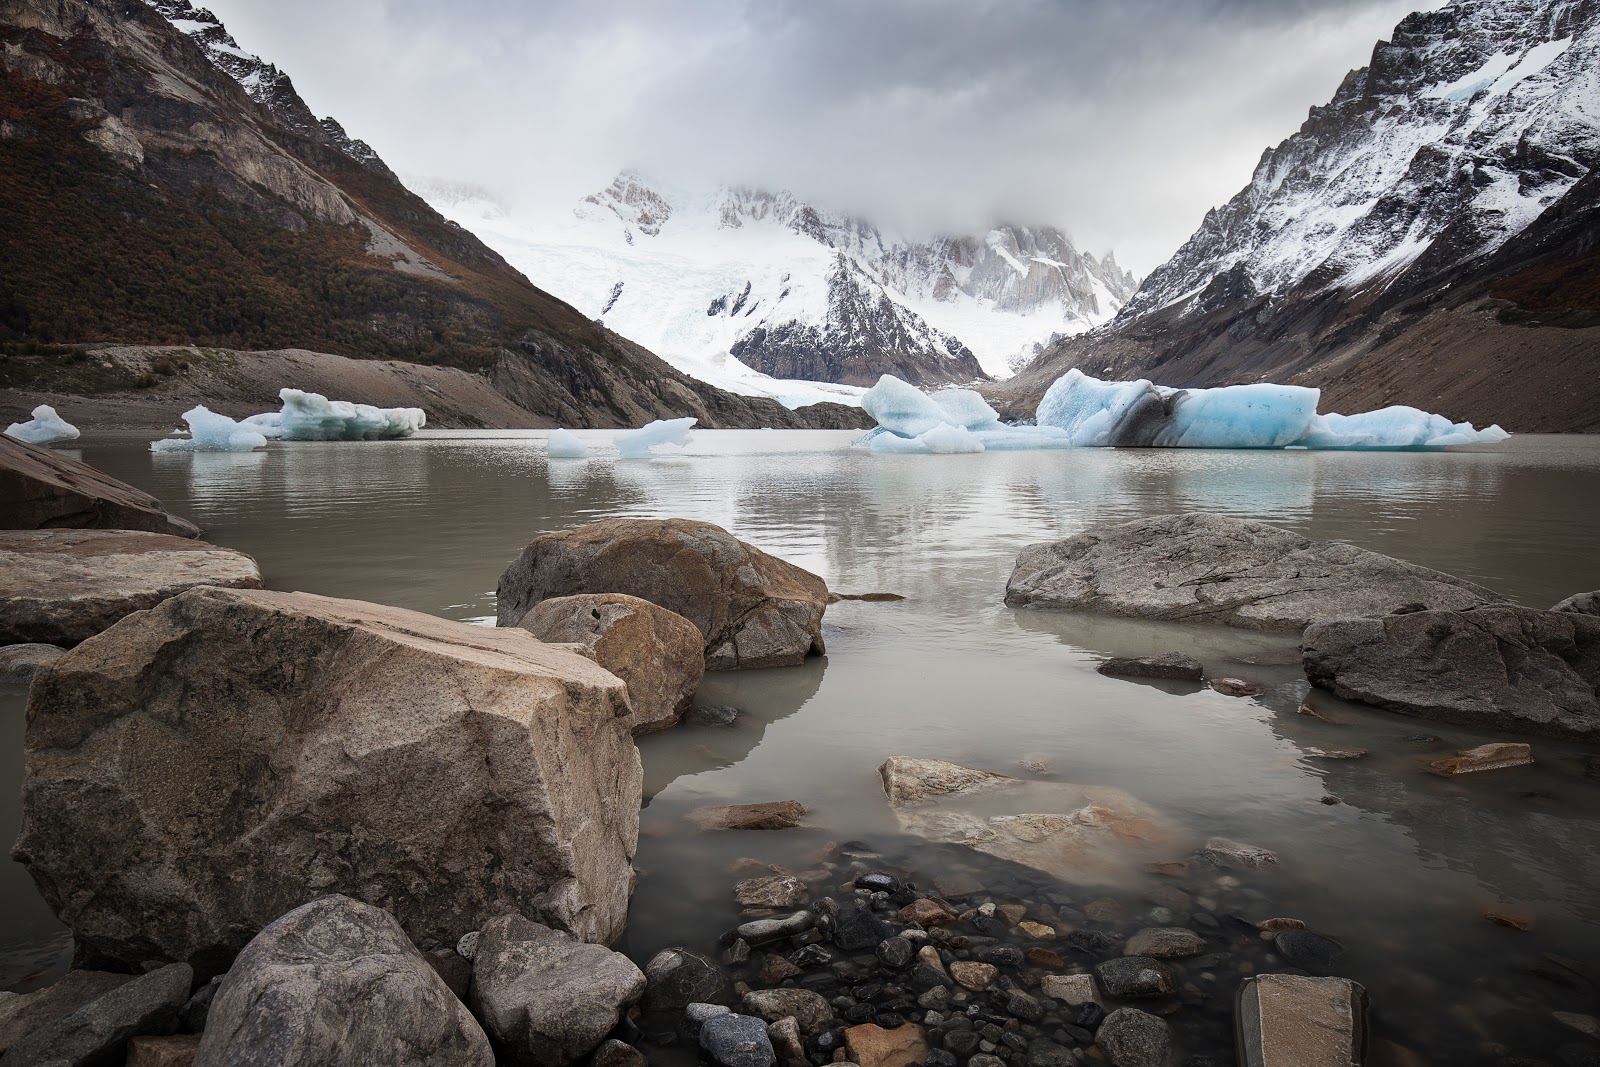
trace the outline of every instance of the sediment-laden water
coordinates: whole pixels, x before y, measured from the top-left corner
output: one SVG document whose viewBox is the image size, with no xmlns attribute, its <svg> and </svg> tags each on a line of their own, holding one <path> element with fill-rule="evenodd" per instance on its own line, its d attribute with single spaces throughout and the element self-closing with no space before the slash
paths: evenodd
<svg viewBox="0 0 1600 1067">
<path fill-rule="evenodd" d="M 802 871 L 826 842 L 864 842 L 892 869 L 925 883 L 961 864 L 961 856 L 899 835 L 875 770 L 890 755 L 929 756 L 1045 780 L 1119 786 L 1163 814 L 1177 829 L 1174 860 L 1211 835 L 1227 836 L 1278 851 L 1279 868 L 1226 885 L 1200 869 L 1181 887 L 1247 919 L 1294 916 L 1345 945 L 1337 970 L 1371 990 L 1375 1032 L 1441 1063 L 1498 1063 L 1519 1055 L 1556 1063 L 1578 1035 L 1552 1019 L 1551 1011 L 1594 1012 L 1600 975 L 1600 768 L 1591 753 L 1535 739 L 1536 766 L 1451 780 L 1424 773 L 1422 759 L 1508 735 L 1476 734 L 1310 695 L 1329 723 L 1297 712 L 1308 691 L 1290 637 L 1009 609 L 1000 600 L 1017 549 L 1104 521 L 1186 510 L 1218 511 L 1340 539 L 1464 576 L 1536 608 L 1600 584 L 1600 438 L 1519 437 L 1493 450 L 1437 453 L 1092 450 L 947 456 L 875 456 L 849 447 L 849 432 L 705 431 L 681 459 L 545 461 L 539 432 L 439 432 L 387 443 L 277 445 L 255 454 L 149 455 L 142 440 L 88 442 L 77 455 L 153 493 L 204 527 L 210 540 L 255 555 L 271 586 L 384 602 L 459 619 L 493 619 L 496 578 L 531 536 L 612 516 L 702 518 L 825 577 L 834 591 L 901 593 L 903 603 L 837 603 L 825 617 L 829 656 L 801 667 L 708 676 L 701 698 L 744 710 L 732 727 L 683 727 L 641 739 L 647 794 L 637 864 L 641 874 L 624 949 L 639 960 L 672 943 L 708 951 L 737 918 L 730 864 L 747 857 Z M 65 941 L 19 866 L 0 868 L 0 988 L 32 988 L 61 966 Z M 1263 682 L 1264 697 L 1240 700 L 1193 686 L 1102 678 L 1092 669 L 1105 656 L 1190 652 L 1213 673 Z M 783 832 L 699 833 L 682 816 L 695 805 L 794 798 L 809 807 L 808 828 Z M 1113 885 L 1047 886 L 1021 872 L 982 869 L 1010 892 L 1079 902 L 1108 894 L 1123 903 L 1128 928 L 1146 925 L 1154 879 L 1133 875 Z M 0 836 L 14 837 L 22 723 L 20 695 L 0 691 Z M 1531 932 L 1486 922 L 1489 908 L 1532 918 Z M 1366 748 L 1360 761 L 1319 761 L 1315 748 Z M 1227 1040 L 1220 1024 L 1186 1028 L 1190 1041 Z M 1221 1020 L 1228 1004 L 1184 1009 Z M 1229 974 L 1262 961 L 1225 959 Z"/>
</svg>

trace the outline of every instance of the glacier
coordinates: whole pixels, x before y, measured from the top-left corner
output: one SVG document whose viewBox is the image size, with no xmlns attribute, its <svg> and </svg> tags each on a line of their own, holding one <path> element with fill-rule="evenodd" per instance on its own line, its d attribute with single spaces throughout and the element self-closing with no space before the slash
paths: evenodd
<svg viewBox="0 0 1600 1067">
<path fill-rule="evenodd" d="M 562 428 L 556 428 L 551 431 L 547 439 L 547 458 L 574 459 L 587 458 L 590 454 L 588 447 L 574 434 Z"/>
<path fill-rule="evenodd" d="M 1158 386 L 1147 380 L 1102 381 L 1073 368 L 1053 383 L 1039 404 L 1035 426 L 1007 426 L 976 391 L 956 389 L 927 394 L 887 374 L 863 397 L 863 407 L 879 424 L 857 441 L 876 453 L 936 453 L 1088 447 L 1146 447 L 1362 450 L 1426 450 L 1458 445 L 1498 443 L 1511 436 L 1496 424 L 1483 429 L 1411 407 L 1397 405 L 1359 414 L 1319 413 L 1320 389 L 1267 383 L 1188 389 Z"/>
<path fill-rule="evenodd" d="M 77 439 L 81 431 L 60 417 L 54 408 L 48 405 L 39 405 L 32 410 L 32 418 L 28 422 L 10 424 L 4 432 L 8 436 L 32 445 L 46 446 Z"/>
<path fill-rule="evenodd" d="M 413 407 L 385 408 L 344 401 L 331 401 L 322 395 L 285 387 L 279 391 L 282 410 L 250 416 L 242 423 L 269 438 L 290 441 L 331 441 L 384 440 L 408 437 L 424 427 L 427 417 L 422 409 Z"/>
<path fill-rule="evenodd" d="M 614 435 L 613 441 L 622 458 L 634 459 L 651 458 L 656 448 L 665 445 L 685 446 L 692 441 L 691 429 L 698 421 L 693 416 L 666 420 L 657 420 L 637 429 L 619 432 Z"/>
<path fill-rule="evenodd" d="M 168 438 L 150 442 L 151 452 L 247 452 L 266 445 L 267 437 L 251 426 L 214 412 L 200 404 L 182 415 L 189 428 L 190 437 L 186 438 Z"/>
</svg>

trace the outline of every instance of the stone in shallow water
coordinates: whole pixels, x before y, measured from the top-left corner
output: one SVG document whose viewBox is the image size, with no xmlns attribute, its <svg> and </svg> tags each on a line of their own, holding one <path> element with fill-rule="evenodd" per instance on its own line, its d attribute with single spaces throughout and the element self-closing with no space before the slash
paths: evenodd
<svg viewBox="0 0 1600 1067">
<path fill-rule="evenodd" d="M 720 967 L 703 955 L 681 947 L 661 950 L 647 962 L 644 971 L 647 984 L 642 1003 L 643 1010 L 670 1012 L 680 1010 L 694 1004 L 731 1005 L 735 999 L 731 981 Z"/>
<path fill-rule="evenodd" d="M 1143 956 L 1155 958 L 1179 958 L 1200 955 L 1206 951 L 1207 945 L 1204 939 L 1194 932 L 1184 928 L 1163 927 L 1142 929 L 1129 938 L 1126 944 L 1126 952 L 1131 956 Z"/>
<path fill-rule="evenodd" d="M 1171 1034 L 1167 1023 L 1158 1017 L 1131 1007 L 1123 1007 L 1109 1014 L 1101 1024 L 1096 1034 L 1096 1040 L 1104 1049 L 1113 1067 L 1166 1067 L 1171 1053 Z"/>
<path fill-rule="evenodd" d="M 804 932 L 812 927 L 816 917 L 811 911 L 797 911 L 786 917 L 753 920 L 740 925 L 734 932 L 737 938 L 752 946 L 760 945 Z"/>
<path fill-rule="evenodd" d="M 1487 744 L 1458 752 L 1456 756 L 1431 761 L 1426 765 L 1434 773 L 1446 777 L 1528 765 L 1534 763 L 1531 747 L 1524 743 L 1502 743 Z"/>
<path fill-rule="evenodd" d="M 771 1043 L 766 1022 L 754 1017 L 732 1013 L 715 1015 L 703 1021 L 699 1034 L 699 1044 L 719 1067 L 772 1067 L 777 1058 Z"/>
<path fill-rule="evenodd" d="M 786 1017 L 793 1017 L 797 1022 L 803 1037 L 810 1038 L 828 1029 L 833 1018 L 833 1009 L 819 993 L 804 989 L 776 988 L 750 991 L 743 997 L 741 1008 L 744 1013 L 771 1023 Z"/>
<path fill-rule="evenodd" d="M 967 960 L 958 960 L 951 963 L 949 969 L 951 975 L 958 984 L 969 990 L 982 991 L 988 988 L 998 975 L 998 968 L 990 964 Z"/>
<path fill-rule="evenodd" d="M 1104 662 L 1096 668 L 1100 674 L 1109 676 L 1150 678 L 1201 682 L 1204 677 L 1204 669 L 1201 662 L 1190 656 L 1180 653 L 1168 653 L 1157 656 L 1145 657 L 1115 657 Z"/>
<path fill-rule="evenodd" d="M 1278 862 L 1277 854 L 1268 849 L 1214 836 L 1196 854 L 1197 858 L 1203 859 L 1218 867 L 1238 869 L 1252 869 L 1273 865 Z"/>
<path fill-rule="evenodd" d="M 807 809 L 799 801 L 785 800 L 734 805 L 706 806 L 696 808 L 687 813 L 687 818 L 702 830 L 766 830 L 785 829 L 798 826 Z"/>
<path fill-rule="evenodd" d="M 1266 690 L 1261 684 L 1242 679 L 1229 677 L 1212 678 L 1208 684 L 1211 689 L 1224 695 L 1236 697 L 1253 697 L 1262 695 Z"/>
<path fill-rule="evenodd" d="M 731 705 L 711 704 L 695 704 L 685 713 L 682 722 L 692 725 L 711 726 L 730 726 L 741 714 L 740 709 Z"/>
<path fill-rule="evenodd" d="M 1344 950 L 1336 941 L 1307 930 L 1291 929 L 1278 932 L 1274 937 L 1274 942 L 1278 949 L 1292 965 L 1311 971 L 1327 971 L 1336 965 L 1343 956 Z"/>
<path fill-rule="evenodd" d="M 1363 987 L 1346 979 L 1267 974 L 1245 979 L 1237 1002 L 1237 1031 L 1240 1037 L 1239 1060 L 1241 1067 L 1344 1067 L 1365 1061 L 1367 1050 L 1367 995 Z"/>
<path fill-rule="evenodd" d="M 792 908 L 803 906 L 811 897 L 805 884 L 796 877 L 784 875 L 773 875 L 765 877 L 744 879 L 734 885 L 734 895 L 737 902 L 745 907 Z"/>
<path fill-rule="evenodd" d="M 1042 977 L 1040 987 L 1044 995 L 1073 1007 L 1088 1003 L 1100 1004 L 1100 1000 L 1093 976 L 1086 974 L 1046 975 Z"/>
<path fill-rule="evenodd" d="M 1175 987 L 1172 974 L 1166 965 L 1153 958 L 1133 956 L 1123 956 L 1104 961 L 1095 967 L 1096 977 L 1109 995 L 1118 999 L 1133 999 L 1157 996 L 1172 992 Z"/>
<path fill-rule="evenodd" d="M 911 1024 L 888 1029 L 869 1023 L 847 1028 L 844 1032 L 847 1052 L 851 1061 L 862 1067 L 903 1067 L 907 1064 L 925 1062 L 929 1049 L 923 1029 L 920 1025 Z"/>
</svg>

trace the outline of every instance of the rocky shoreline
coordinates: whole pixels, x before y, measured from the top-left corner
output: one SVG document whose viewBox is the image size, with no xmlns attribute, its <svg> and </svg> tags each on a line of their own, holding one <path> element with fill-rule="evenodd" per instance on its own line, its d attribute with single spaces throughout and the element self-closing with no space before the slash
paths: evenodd
<svg viewBox="0 0 1600 1067">
<path fill-rule="evenodd" d="M 797 664 L 822 652 L 827 583 L 704 522 L 620 519 L 536 537 L 500 579 L 500 626 L 483 628 L 380 605 L 268 590 L 248 557 L 168 534 L 117 530 L 124 516 L 173 529 L 157 503 L 61 455 L 0 441 L 0 486 L 34 528 L 0 532 L 0 665 L 14 682 L 30 680 L 22 833 L 14 852 L 75 938 L 74 969 L 36 993 L 0 995 L 0 1064 L 364 1063 L 629 1065 L 692 1054 L 721 1067 L 1169 1066 L 1374 1064 L 1407 1067 L 1425 1055 L 1369 1034 L 1367 991 L 1344 974 L 1341 930 L 1318 930 L 1272 904 L 1282 879 L 1273 852 L 1220 837 L 1193 839 L 1173 818 L 1117 788 L 1015 777 L 934 758 L 888 755 L 880 771 L 888 812 L 917 850 L 911 862 L 858 840 L 821 846 L 794 869 L 744 858 L 726 872 L 738 920 L 716 944 L 669 947 L 640 967 L 612 949 L 626 926 L 643 794 L 636 735 L 691 721 L 726 722 L 736 710 L 694 704 L 704 672 Z M 1168 516 L 1106 528 L 1021 554 L 1007 599 L 1031 605 L 1298 631 L 1311 683 L 1402 714 L 1589 741 L 1599 720 L 1600 628 L 1589 593 L 1540 613 L 1423 567 L 1218 516 Z M 1107 660 L 1101 673 L 1260 695 L 1250 678 L 1212 677 L 1196 659 L 1170 654 Z M 706 831 L 775 832 L 806 820 L 797 801 L 699 808 L 689 820 Z M 1561 996 L 1547 1013 L 1580 1040 L 1552 1050 L 1569 1067 L 1600 1059 L 1582 995 Z M 1508 741 L 1433 761 L 1434 774 L 1477 774 L 1530 763 L 1529 745 Z M 1484 683 L 1501 663 L 1507 688 Z"/>
</svg>

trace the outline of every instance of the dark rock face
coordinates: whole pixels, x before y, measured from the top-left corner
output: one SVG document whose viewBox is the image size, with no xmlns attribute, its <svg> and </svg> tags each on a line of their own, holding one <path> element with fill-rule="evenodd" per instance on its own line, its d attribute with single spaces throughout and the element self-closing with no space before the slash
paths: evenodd
<svg viewBox="0 0 1600 1067">
<path fill-rule="evenodd" d="M 1450 575 L 1339 542 L 1314 541 L 1271 525 L 1219 515 L 1191 513 L 1155 517 L 1095 528 L 1068 540 L 1027 547 L 1019 556 L 1006 590 L 1007 604 L 1177 621 L 1219 623 L 1246 629 L 1296 631 L 1317 620 L 1382 615 L 1413 603 L 1443 610 L 1460 610 L 1502 600 L 1496 594 Z"/>
<path fill-rule="evenodd" d="M 0 434 L 0 530 L 75 529 L 122 529 L 195 537 L 201 532 L 193 524 L 168 514 L 156 498 L 70 457 Z"/>
<path fill-rule="evenodd" d="M 1197 659 L 1181 653 L 1168 653 L 1157 656 L 1147 657 L 1114 657 L 1096 667 L 1098 673 L 1106 676 L 1166 679 L 1198 682 L 1204 680 L 1204 667 Z"/>
<path fill-rule="evenodd" d="M 1568 611 L 1542 611 L 1511 605 L 1489 605 L 1461 611 L 1427 611 L 1368 619 L 1333 620 L 1308 627 L 1301 645 L 1306 672 L 1312 683 L 1339 696 L 1401 713 L 1471 727 L 1512 730 L 1581 740 L 1600 737 L 1600 617 Z"/>
<path fill-rule="evenodd" d="M 565 934 L 512 914 L 492 920 L 482 930 L 475 959 L 470 999 L 474 1011 L 491 1039 L 500 1063 L 520 1067 L 563 1067 L 580 1059 L 599 1045 L 616 1025 L 623 1011 L 644 993 L 647 978 L 626 957 L 599 946 L 577 942 Z"/>
<path fill-rule="evenodd" d="M 342 1067 L 375 1062 L 426 1064 L 435 1067 L 492 1067 L 495 1059 L 483 1030 L 387 912 L 345 897 L 327 896 L 305 904 L 265 927 L 242 951 L 224 979 L 208 1012 L 204 1034 L 195 1058 L 196 1067 Z"/>
<path fill-rule="evenodd" d="M 500 626 L 516 626 L 534 605 L 545 599 L 583 593 L 623 593 L 646 600 L 687 618 L 704 636 L 706 670 L 745 669 L 799 664 L 809 655 L 825 653 L 820 623 L 827 604 L 827 587 L 821 578 L 736 539 L 716 525 L 689 520 L 614 519 L 535 538 L 503 574 L 498 585 L 498 617 Z"/>
<path fill-rule="evenodd" d="M 128 1039 L 141 1034 L 171 1034 L 177 1027 L 179 1011 L 189 996 L 193 973 L 189 966 L 179 963 L 162 967 L 112 988 L 73 1011 L 35 1028 L 6 1050 L 2 1062 L 8 1067 L 41 1067 L 65 1064 L 74 1067 L 93 1067 L 100 1064 L 121 1062 Z"/>
</svg>

